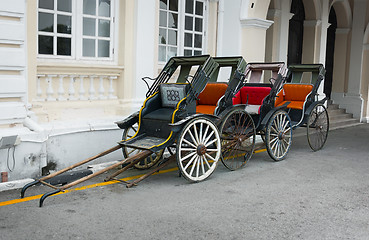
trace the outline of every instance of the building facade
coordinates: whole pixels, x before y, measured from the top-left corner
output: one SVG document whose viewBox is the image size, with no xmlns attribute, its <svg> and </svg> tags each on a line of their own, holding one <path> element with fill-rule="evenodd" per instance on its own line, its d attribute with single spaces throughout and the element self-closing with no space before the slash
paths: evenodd
<svg viewBox="0 0 369 240">
<path fill-rule="evenodd" d="M 369 122 L 369 3 L 365 0 L 65 0 L 14 0 L 0 2 L 0 125 L 0 133 L 4 141 L 16 137 L 13 143 L 0 145 L 0 157 L 7 160 L 0 162 L 0 171 L 9 173 L 9 180 L 38 176 L 63 167 L 107 149 L 120 140 L 122 131 L 113 123 L 138 110 L 144 99 L 147 87 L 140 79 L 146 76 L 155 77 L 171 56 L 209 54 L 213 56 L 227 56 L 242 55 L 247 62 L 259 62 L 282 61 L 286 63 L 323 63 L 327 70 L 326 78 L 319 91 L 321 98 L 327 96 L 363 122 Z M 117 160 L 123 157 L 120 152 L 101 160 Z"/>
</svg>

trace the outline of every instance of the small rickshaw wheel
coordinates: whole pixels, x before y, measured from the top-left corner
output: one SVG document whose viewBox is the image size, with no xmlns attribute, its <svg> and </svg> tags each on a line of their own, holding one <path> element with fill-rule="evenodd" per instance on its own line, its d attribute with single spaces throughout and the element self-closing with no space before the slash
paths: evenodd
<svg viewBox="0 0 369 240">
<path fill-rule="evenodd" d="M 164 150 L 164 149 L 154 153 L 138 162 L 133 166 L 137 169 L 147 169 L 155 165 L 161 158 L 163 154 Z M 122 140 L 126 140 L 134 136 L 138 129 L 138 128 L 137 124 L 134 124 L 123 130 Z M 127 147 L 124 146 L 122 149 L 124 157 L 127 158 L 134 155 L 138 154 L 141 150 Z"/>
<path fill-rule="evenodd" d="M 317 104 L 310 113 L 307 122 L 307 134 L 308 142 L 310 147 L 313 151 L 317 151 L 321 149 L 324 145 L 327 139 L 329 130 L 329 121 L 328 112 L 326 108 L 323 104 Z"/>
<path fill-rule="evenodd" d="M 278 161 L 282 160 L 286 157 L 291 145 L 292 141 L 292 127 L 290 118 L 288 114 L 283 110 L 278 110 L 272 115 L 268 121 L 266 132 L 266 145 L 267 151 L 269 155 L 273 160 Z"/>
<path fill-rule="evenodd" d="M 245 110 L 236 108 L 231 110 L 225 117 L 221 124 L 220 128 L 220 132 L 222 148 L 222 152 L 221 159 L 224 166 L 231 170 L 235 170 L 245 166 L 248 161 L 251 157 L 253 153 L 255 147 L 255 143 L 256 131 L 254 122 L 252 118 Z"/>
<path fill-rule="evenodd" d="M 203 117 L 198 117 L 193 119 L 187 123 L 179 134 L 176 147 L 177 163 L 181 173 L 189 182 L 198 182 L 206 179 L 214 172 L 221 154 L 221 144 L 218 130 L 215 124 L 211 121 Z"/>
</svg>

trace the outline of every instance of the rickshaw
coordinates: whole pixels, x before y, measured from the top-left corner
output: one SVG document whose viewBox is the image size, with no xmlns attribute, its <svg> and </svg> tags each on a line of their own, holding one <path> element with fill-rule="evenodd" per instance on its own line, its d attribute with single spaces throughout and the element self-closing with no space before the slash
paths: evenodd
<svg viewBox="0 0 369 240">
<path fill-rule="evenodd" d="M 275 106 L 275 99 L 277 94 L 280 90 L 284 81 L 285 69 L 284 63 L 278 62 L 276 63 L 248 63 L 245 72 L 231 81 L 224 97 L 220 102 L 218 111 L 226 114 L 223 118 L 220 128 L 222 143 L 222 162 L 229 170 L 235 170 L 244 166 L 250 158 L 255 148 L 255 135 L 261 135 L 266 144 L 266 147 L 271 158 L 277 161 L 284 159 L 290 147 L 292 139 L 292 131 L 290 118 L 285 110 L 287 104 L 283 104 L 279 106 Z M 269 83 L 264 83 L 263 78 L 269 77 Z"/>
<path fill-rule="evenodd" d="M 313 151 L 318 151 L 323 147 L 327 139 L 329 130 L 329 119 L 328 112 L 325 106 L 326 98 L 321 98 L 318 93 L 318 90 L 325 75 L 325 70 L 322 64 L 301 64 L 297 65 L 292 65 L 288 66 L 288 71 L 286 77 L 286 81 L 283 85 L 283 87 L 277 94 L 276 106 L 280 106 L 288 102 L 287 111 L 291 121 L 292 129 L 295 129 L 299 127 L 306 127 L 308 144 Z"/>
<path fill-rule="evenodd" d="M 205 180 L 214 172 L 221 154 L 221 141 L 216 123 L 217 117 L 209 114 L 196 113 L 196 100 L 219 65 L 215 60 L 208 55 L 191 57 L 172 57 L 150 87 L 145 100 L 138 114 L 134 114 L 117 124 L 124 129 L 138 122 L 138 128 L 133 137 L 121 141 L 115 146 L 97 155 L 77 163 L 71 166 L 41 178 L 24 186 L 21 192 L 22 199 L 28 188 L 37 184 L 42 184 L 55 189 L 43 195 L 40 199 L 39 207 L 41 207 L 45 199 L 50 196 L 56 194 L 103 173 L 123 165 L 125 166 L 104 179 L 122 181 L 115 177 L 149 156 L 175 144 L 176 153 L 163 160 L 161 164 L 133 182 L 124 182 L 127 187 L 131 187 L 166 166 L 176 158 L 181 175 L 191 182 L 197 182 Z M 107 167 L 101 170 L 60 186 L 52 185 L 53 180 L 63 174 L 68 174 L 67 172 L 100 157 L 124 147 L 141 150 L 137 153 Z M 190 76 L 189 71 L 194 64 L 189 67 L 184 63 L 188 61 L 196 62 L 197 68 L 194 75 Z M 182 67 L 176 82 L 172 83 L 170 81 L 178 67 Z"/>
</svg>

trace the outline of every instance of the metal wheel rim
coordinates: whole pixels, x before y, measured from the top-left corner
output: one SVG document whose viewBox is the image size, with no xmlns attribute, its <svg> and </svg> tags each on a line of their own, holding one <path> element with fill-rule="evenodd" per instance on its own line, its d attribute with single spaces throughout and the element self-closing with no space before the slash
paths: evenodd
<svg viewBox="0 0 369 240">
<path fill-rule="evenodd" d="M 292 130 L 291 121 L 287 113 L 283 111 L 278 111 L 273 115 L 269 121 L 267 129 L 266 139 L 267 143 L 266 144 L 269 155 L 276 161 L 283 160 L 286 156 L 290 148 L 292 141 Z"/>
<path fill-rule="evenodd" d="M 220 157 L 221 147 L 220 138 L 217 127 L 207 119 L 201 118 L 200 119 L 196 119 L 186 124 L 179 137 L 177 143 L 177 163 L 182 174 L 188 181 L 196 182 L 204 180 L 210 176 L 215 170 Z M 200 154 L 199 150 L 204 145 L 204 154 Z"/>
<path fill-rule="evenodd" d="M 235 170 L 244 166 L 248 161 L 251 157 L 253 153 L 255 145 L 255 140 L 256 132 L 254 123 L 252 119 L 248 113 L 242 109 L 238 109 L 230 112 L 226 117 L 222 123 L 220 132 L 221 134 L 222 152 L 221 159 L 224 166 L 231 170 Z"/>
<path fill-rule="evenodd" d="M 321 149 L 324 145 L 328 136 L 329 128 L 329 118 L 328 113 L 324 105 L 320 104 L 317 104 L 313 109 L 309 116 L 307 124 L 307 136 L 309 145 L 313 151 L 317 151 Z"/>
<path fill-rule="evenodd" d="M 155 165 L 161 158 L 164 150 L 160 150 L 160 151 L 154 153 L 146 158 L 143 159 L 134 165 L 135 168 L 140 169 L 147 169 Z M 138 128 L 136 124 L 131 126 L 126 129 L 124 129 L 123 133 L 122 140 L 125 140 L 130 138 L 134 136 L 134 135 L 137 131 Z M 127 147 L 123 147 L 122 149 L 124 157 L 126 158 L 130 156 L 135 155 L 142 151 L 137 149 Z"/>
</svg>

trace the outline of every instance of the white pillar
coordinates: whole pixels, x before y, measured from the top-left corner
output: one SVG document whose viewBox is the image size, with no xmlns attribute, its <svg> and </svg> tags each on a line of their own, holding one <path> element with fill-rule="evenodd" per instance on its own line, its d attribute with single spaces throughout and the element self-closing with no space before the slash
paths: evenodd
<svg viewBox="0 0 369 240">
<path fill-rule="evenodd" d="M 247 62 L 254 62 L 258 61 L 260 62 L 264 62 L 265 55 L 265 51 L 266 31 L 273 23 L 273 21 L 266 20 L 262 19 L 258 19 L 254 18 L 255 19 L 241 19 L 242 32 L 241 39 L 242 44 L 241 45 L 241 53 Z"/>
<path fill-rule="evenodd" d="M 145 95 L 148 90 L 145 83 L 140 79 L 145 76 L 152 77 L 156 77 L 158 73 L 157 64 L 156 64 L 158 60 L 156 52 L 157 50 L 158 39 L 157 24 L 158 24 L 156 20 L 158 11 L 156 3 L 160 1 L 158 1 L 136 0 L 137 7 L 137 11 L 135 15 L 136 27 L 137 31 L 136 32 L 136 45 L 135 52 L 134 79 L 130 79 L 135 87 L 133 98 L 133 109 L 139 109 L 145 99 Z"/>
<path fill-rule="evenodd" d="M 367 6 L 367 0 L 354 0 L 353 18 L 352 31 L 351 37 L 351 41 L 350 62 L 348 84 L 348 90 L 346 96 L 346 108 L 348 112 L 353 113 L 355 118 L 361 118 L 362 113 L 363 101 L 361 94 L 362 65 L 363 41 L 365 26 L 365 18 Z"/>
<path fill-rule="evenodd" d="M 289 31 L 289 21 L 293 16 L 295 14 L 290 13 L 290 8 L 291 4 L 289 0 L 282 0 L 281 5 L 280 28 L 279 35 L 280 42 L 278 54 L 279 58 L 278 60 L 286 63 L 287 64 L 288 47 Z"/>
</svg>

